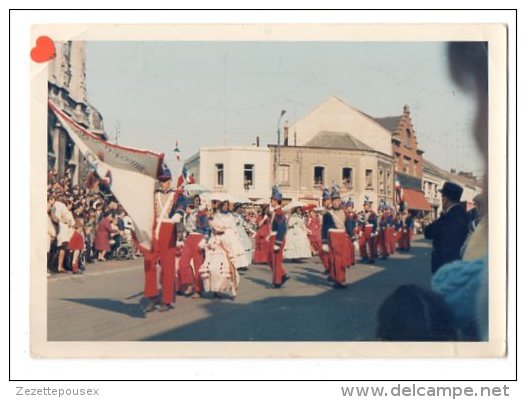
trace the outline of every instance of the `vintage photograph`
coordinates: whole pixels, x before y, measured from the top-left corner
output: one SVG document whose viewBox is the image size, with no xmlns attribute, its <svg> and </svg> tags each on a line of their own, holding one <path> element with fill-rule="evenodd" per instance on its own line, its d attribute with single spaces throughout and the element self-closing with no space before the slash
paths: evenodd
<svg viewBox="0 0 526 400">
<path fill-rule="evenodd" d="M 31 56 L 47 80 L 47 123 L 36 132 L 48 133 L 39 152 L 47 151 L 46 186 L 47 216 L 46 255 L 42 254 L 38 277 L 44 287 L 45 321 L 42 325 L 46 342 L 251 342 L 361 343 L 374 346 L 387 342 L 452 344 L 500 342 L 495 355 L 504 355 L 505 304 L 489 307 L 489 228 L 500 222 L 487 218 L 492 209 L 503 206 L 490 202 L 490 172 L 488 123 L 493 117 L 488 105 L 491 98 L 490 60 L 493 43 L 488 40 L 421 40 L 416 27 L 413 40 L 352 40 L 352 34 L 335 39 L 246 40 L 240 27 L 240 40 L 167 38 L 163 40 L 64 40 L 39 34 Z M 491 324 L 497 324 L 498 335 L 491 337 Z M 501 313 L 498 319 L 489 318 L 490 311 Z M 495 274 L 505 276 L 505 263 Z"/>
</svg>

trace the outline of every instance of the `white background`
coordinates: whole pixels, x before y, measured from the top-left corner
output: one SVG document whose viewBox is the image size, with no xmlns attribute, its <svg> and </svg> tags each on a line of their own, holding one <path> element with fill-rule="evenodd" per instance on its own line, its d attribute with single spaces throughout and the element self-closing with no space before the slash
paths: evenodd
<svg viewBox="0 0 526 400">
<path fill-rule="evenodd" d="M 11 50 L 10 55 L 11 77 L 11 96 L 9 100 L 11 122 L 10 139 L 11 163 L 8 167 L 5 155 L 1 161 L 4 172 L 10 167 L 10 232 L 3 230 L 10 238 L 11 272 L 11 308 L 10 379 L 37 380 L 52 371 L 55 379 L 127 379 L 131 375 L 149 379 L 369 379 L 468 379 L 486 380 L 515 378 L 515 312 L 516 308 L 515 277 L 515 223 L 516 219 L 515 170 L 516 129 L 515 122 L 515 12 L 447 11 L 396 12 L 382 11 L 302 11 L 269 11 L 239 12 L 229 11 L 176 12 L 76 11 L 67 12 L 57 11 L 49 12 L 13 11 L 11 15 Z M 29 111 L 29 77 L 30 26 L 35 23 L 203 23 L 210 22 L 251 23 L 306 22 L 327 23 L 406 22 L 425 23 L 456 22 L 461 23 L 500 22 L 509 24 L 510 72 L 510 127 L 509 258 L 509 299 L 509 355 L 503 359 L 380 360 L 376 359 L 334 360 L 44 360 L 32 359 L 29 352 L 29 192 L 30 150 Z M 260 398 L 294 396 L 304 399 L 341 397 L 340 384 L 335 382 L 315 383 L 310 382 L 276 383 L 266 382 L 154 383 L 58 383 L 31 382 L 6 384 L 9 372 L 4 370 L 2 392 L 14 398 L 15 386 L 90 387 L 101 387 L 102 398 L 150 398 L 190 396 L 200 398 L 211 396 L 217 399 Z M 399 7 L 421 6 L 420 2 L 396 2 Z M 244 7 L 243 2 L 227 3 L 221 2 L 222 7 Z M 283 8 L 283 2 L 272 1 L 260 5 L 268 8 L 279 4 Z M 91 1 L 86 6 L 107 6 L 108 2 Z M 512 398 L 517 398 L 521 387 L 512 385 Z M 322 4 L 302 2 L 303 7 L 317 8 Z M 8 329 L 2 329 L 3 343 L 8 343 Z M 7 297 L 9 281 L 3 279 L 3 290 Z M 72 2 L 61 2 L 52 6 L 71 7 Z M 516 6 L 510 2 L 498 2 L 501 7 Z M 456 2 L 441 2 L 441 7 L 460 4 Z M 341 6 L 336 2 L 323 2 L 323 6 Z M 479 7 L 494 5 L 489 2 L 476 2 Z M 131 7 L 143 7 L 142 3 L 126 3 Z M 7 210 L 4 197 L 0 195 L 3 209 Z M 4 54 L 9 53 L 4 40 Z M 4 63 L 5 77 L 9 73 Z M 37 8 L 42 3 L 32 2 Z M 212 1 L 205 6 L 216 6 Z M 7 346 L 2 346 L 2 351 L 7 352 Z M 389 8 L 389 2 L 380 5 Z M 5 235 L 2 242 L 7 243 Z"/>
</svg>

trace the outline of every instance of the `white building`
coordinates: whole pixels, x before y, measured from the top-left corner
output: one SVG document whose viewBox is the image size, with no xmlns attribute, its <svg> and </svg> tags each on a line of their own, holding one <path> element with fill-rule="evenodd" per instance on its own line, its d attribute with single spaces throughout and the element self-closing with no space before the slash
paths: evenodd
<svg viewBox="0 0 526 400">
<path fill-rule="evenodd" d="M 424 170 L 422 182 L 422 189 L 424 192 L 426 198 L 433 208 L 432 217 L 437 218 L 440 214 L 442 210 L 441 195 L 439 191 L 447 180 L 462 186 L 463 190 L 461 201 L 468 203 L 468 208 L 472 206 L 474 197 L 483 192 L 481 183 L 464 175 L 457 174 L 453 171 L 449 172 L 426 160 L 424 162 Z"/>
<path fill-rule="evenodd" d="M 246 197 L 253 199 L 257 199 L 270 196 L 272 176 L 272 168 L 270 152 L 268 148 L 255 146 L 220 146 L 216 147 L 204 147 L 196 154 L 186 160 L 185 165 L 189 172 L 193 174 L 197 182 L 215 192 L 226 192 L 235 196 Z"/>
</svg>

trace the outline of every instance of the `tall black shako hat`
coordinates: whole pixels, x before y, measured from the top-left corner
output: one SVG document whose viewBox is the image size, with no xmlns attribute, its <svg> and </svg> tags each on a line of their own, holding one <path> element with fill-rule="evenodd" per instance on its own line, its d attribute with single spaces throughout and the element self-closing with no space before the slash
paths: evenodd
<svg viewBox="0 0 526 400">
<path fill-rule="evenodd" d="M 449 181 L 444 183 L 443 187 L 438 190 L 441 192 L 443 196 L 445 196 L 451 200 L 456 202 L 460 201 L 463 192 L 463 188 L 459 185 L 455 183 Z"/>
</svg>

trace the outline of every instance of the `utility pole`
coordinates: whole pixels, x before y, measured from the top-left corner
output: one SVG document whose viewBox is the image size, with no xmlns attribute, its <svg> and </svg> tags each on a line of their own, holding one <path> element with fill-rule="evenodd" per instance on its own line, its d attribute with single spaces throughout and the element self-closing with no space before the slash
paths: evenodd
<svg viewBox="0 0 526 400">
<path fill-rule="evenodd" d="M 282 118 L 285 114 L 287 110 L 281 110 L 281 112 L 277 125 L 277 145 L 275 154 L 274 173 L 274 184 L 277 184 L 277 171 L 279 167 L 280 161 L 280 148 L 281 140 L 280 125 Z"/>
<path fill-rule="evenodd" d="M 117 118 L 115 126 L 115 144 L 118 144 L 118 142 L 120 135 L 120 122 Z"/>
</svg>

